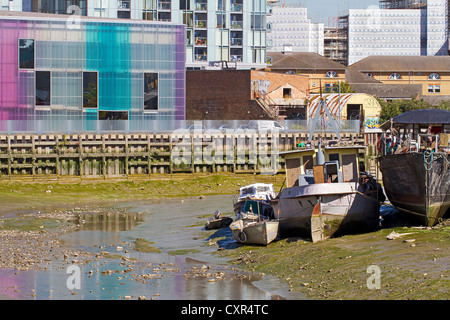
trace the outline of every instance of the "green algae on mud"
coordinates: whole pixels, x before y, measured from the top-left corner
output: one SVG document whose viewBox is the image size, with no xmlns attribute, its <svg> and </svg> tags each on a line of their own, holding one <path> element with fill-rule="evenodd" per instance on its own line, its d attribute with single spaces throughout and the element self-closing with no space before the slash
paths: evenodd
<svg viewBox="0 0 450 320">
<path fill-rule="evenodd" d="M 144 180 L 132 179 L 93 179 L 89 180 L 71 179 L 62 178 L 56 181 L 0 181 L 0 212 L 5 212 L 28 206 L 38 207 L 43 205 L 66 204 L 71 205 L 81 203 L 136 200 L 157 199 L 176 197 L 183 197 L 202 196 L 225 194 L 238 194 L 241 186 L 257 182 L 273 183 L 275 188 L 281 187 L 285 175 L 279 175 L 273 176 L 263 175 L 221 173 L 206 175 L 173 175 L 158 176 Z"/>
<path fill-rule="evenodd" d="M 140 252 L 149 253 L 158 253 L 162 252 L 162 251 L 151 244 L 153 244 L 155 243 L 142 238 L 138 238 L 132 243 L 134 244 L 133 249 Z"/>
<path fill-rule="evenodd" d="M 428 230 L 408 228 L 385 229 L 366 234 L 350 235 L 314 243 L 297 238 L 290 238 L 277 241 L 266 247 L 252 246 L 244 246 L 231 250 L 222 250 L 219 254 L 228 256 L 236 265 L 254 271 L 272 275 L 289 284 L 290 288 L 306 294 L 311 299 L 347 299 L 362 300 L 377 299 L 381 300 L 402 299 L 448 299 L 450 288 L 450 227 Z M 380 289 L 374 289 L 368 283 L 371 279 L 370 266 L 378 266 L 380 271 Z M 387 240 L 386 236 L 394 230 L 399 233 L 413 233 L 400 239 Z"/>
</svg>

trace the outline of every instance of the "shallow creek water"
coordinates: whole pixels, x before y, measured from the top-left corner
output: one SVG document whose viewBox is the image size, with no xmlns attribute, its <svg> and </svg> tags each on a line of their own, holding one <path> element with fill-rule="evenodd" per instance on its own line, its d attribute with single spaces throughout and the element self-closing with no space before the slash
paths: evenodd
<svg viewBox="0 0 450 320">
<path fill-rule="evenodd" d="M 214 253 L 219 249 L 230 250 L 240 245 L 233 238 L 231 232 L 228 228 L 206 231 L 203 227 L 209 213 L 212 217 L 215 210 L 231 215 L 233 205 L 232 196 L 209 196 L 205 198 L 170 199 L 113 203 L 110 207 L 128 214 L 109 216 L 86 212 L 81 218 L 81 230 L 67 234 L 63 238 L 73 249 L 96 253 L 106 252 L 117 257 L 110 259 L 92 259 L 87 263 L 79 265 L 80 275 L 80 289 L 69 289 L 67 282 L 71 274 L 67 272 L 67 265 L 62 266 L 56 261 L 45 271 L 32 271 L 0 270 L 0 297 L 16 299 L 60 299 L 69 300 L 94 299 L 105 300 L 146 298 L 163 300 L 170 299 L 188 300 L 225 299 L 241 300 L 290 299 L 301 299 L 302 297 L 289 291 L 288 287 L 273 277 L 257 275 L 242 271 L 227 263 L 227 260 Z M 139 252 L 132 249 L 132 241 L 142 237 L 162 252 L 148 253 Z"/>
</svg>

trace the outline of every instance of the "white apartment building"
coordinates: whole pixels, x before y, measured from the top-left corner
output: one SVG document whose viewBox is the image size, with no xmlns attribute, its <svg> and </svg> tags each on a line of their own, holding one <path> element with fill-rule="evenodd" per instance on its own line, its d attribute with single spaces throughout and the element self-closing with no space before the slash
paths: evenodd
<svg viewBox="0 0 450 320">
<path fill-rule="evenodd" d="M 324 55 L 324 23 L 312 23 L 307 14 L 307 8 L 291 7 L 273 6 L 269 12 L 267 19 L 268 31 L 267 36 L 268 50 L 272 52 L 280 52 L 284 51 L 288 48 L 294 52 L 312 52 Z"/>
<path fill-rule="evenodd" d="M 360 10 L 361 9 L 349 9 L 347 30 L 348 42 L 348 61 L 349 65 L 369 56 L 378 55 L 418 56 L 423 55 L 448 55 L 448 0 L 428 0 L 426 6 L 415 9 L 381 9 L 375 6 Z"/>
<path fill-rule="evenodd" d="M 93 17 L 100 17 L 130 19 L 139 19 L 157 21 L 168 21 L 186 24 L 186 68 L 206 68 L 219 65 L 219 61 L 231 62 L 239 69 L 264 68 L 266 60 L 266 19 L 267 11 L 266 0 L 132 0 L 0 0 L 0 10 L 28 11 L 65 14 L 69 5 L 75 5 L 80 7 L 78 14 Z"/>
</svg>

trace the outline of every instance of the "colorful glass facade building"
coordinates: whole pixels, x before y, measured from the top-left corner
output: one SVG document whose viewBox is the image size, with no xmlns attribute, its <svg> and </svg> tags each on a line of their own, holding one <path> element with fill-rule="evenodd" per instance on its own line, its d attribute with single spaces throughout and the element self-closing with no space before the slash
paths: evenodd
<svg viewBox="0 0 450 320">
<path fill-rule="evenodd" d="M 233 66 L 239 69 L 245 69 L 266 68 L 266 32 L 267 0 L 132 0 L 6 0 L 0 0 L 0 10 L 9 10 L 29 12 L 72 14 L 93 17 L 115 18 L 135 20 L 160 21 L 168 21 L 186 25 L 186 68 L 197 69 L 214 67 L 217 61 L 233 62 Z"/>
<path fill-rule="evenodd" d="M 156 124 L 160 129 L 176 127 L 175 122 L 185 120 L 185 25 L 171 23 L 116 19 L 96 18 L 0 11 L 0 131 L 27 131 L 31 132 L 48 131 L 70 132 L 75 131 L 98 131 L 117 130 L 137 131 L 152 130 Z"/>
</svg>

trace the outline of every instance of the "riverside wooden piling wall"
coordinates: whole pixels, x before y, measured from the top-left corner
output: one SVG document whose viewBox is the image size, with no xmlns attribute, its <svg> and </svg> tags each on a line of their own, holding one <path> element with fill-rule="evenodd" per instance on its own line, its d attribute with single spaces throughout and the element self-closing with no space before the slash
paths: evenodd
<svg viewBox="0 0 450 320">
<path fill-rule="evenodd" d="M 0 135 L 0 179 L 23 176 L 42 177 L 51 176 L 74 176 L 92 178 L 127 177 L 136 175 L 149 177 L 154 174 L 231 172 L 236 173 L 261 173 L 265 168 L 258 159 L 258 152 L 263 150 L 270 156 L 273 150 L 285 151 L 294 149 L 297 139 L 306 139 L 307 133 L 280 133 L 276 135 L 261 135 L 253 133 L 211 134 L 193 134 L 183 135 L 171 133 L 151 134 L 74 134 L 70 135 L 56 134 L 32 135 L 23 134 L 17 135 Z M 283 158 L 278 157 L 277 173 L 284 172 L 285 166 Z M 184 163 L 174 160 L 173 152 L 176 148 L 177 154 L 189 160 Z M 360 138 L 357 134 L 347 134 L 344 138 L 351 140 Z M 215 161 L 205 161 L 201 153 L 206 150 L 206 156 L 211 156 Z M 324 139 L 334 139 L 334 134 L 327 134 Z M 227 155 L 226 150 L 231 153 Z"/>
</svg>

